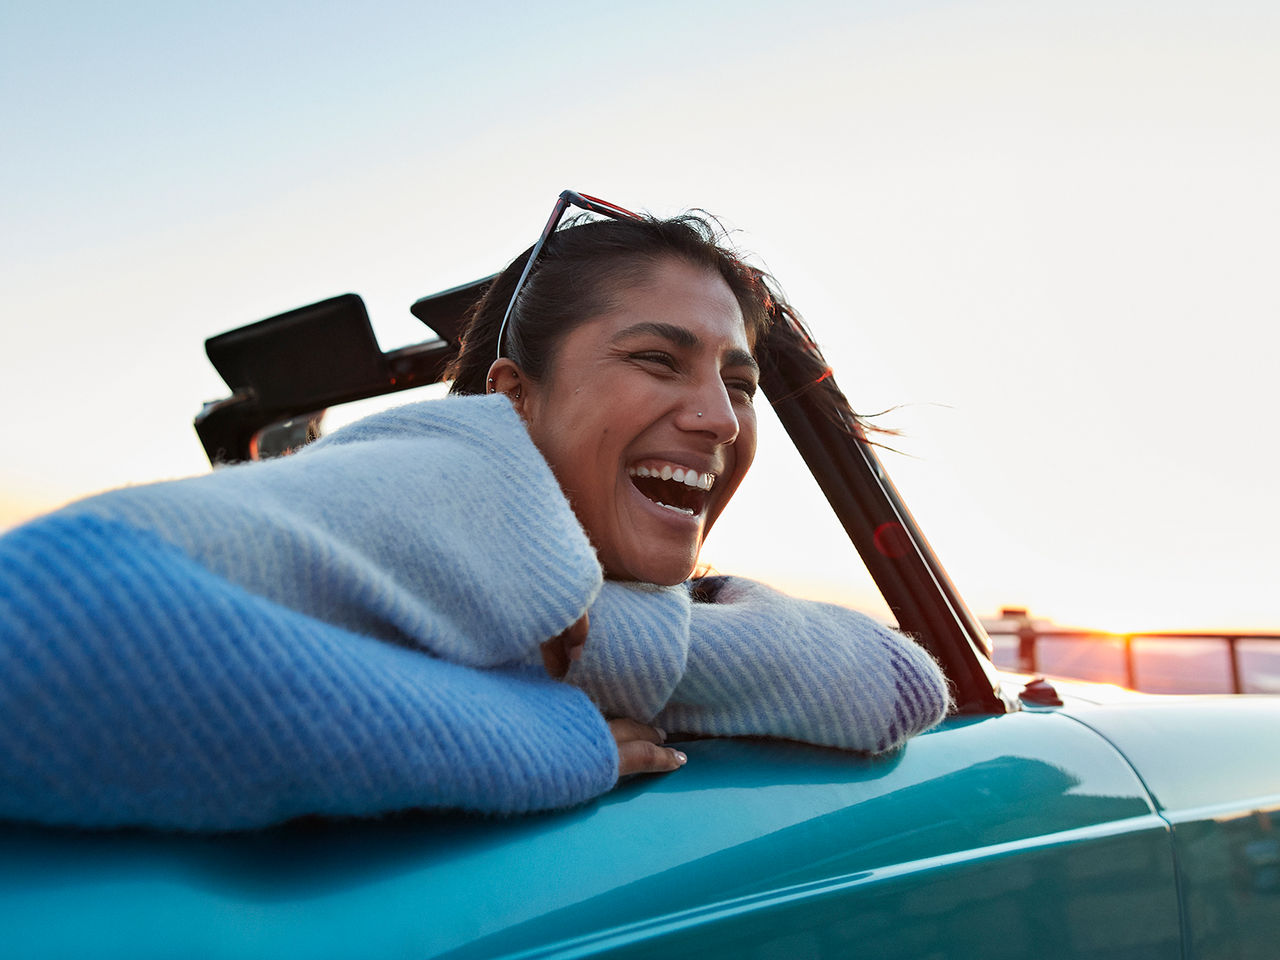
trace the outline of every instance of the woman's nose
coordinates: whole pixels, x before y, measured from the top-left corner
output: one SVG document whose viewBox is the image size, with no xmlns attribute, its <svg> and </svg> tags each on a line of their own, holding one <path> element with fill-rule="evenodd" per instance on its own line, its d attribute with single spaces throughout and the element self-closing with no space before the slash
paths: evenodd
<svg viewBox="0 0 1280 960">
<path fill-rule="evenodd" d="M 717 378 L 715 383 L 697 391 L 687 399 L 681 409 L 678 424 L 682 429 L 712 434 L 718 444 L 728 444 L 736 440 L 739 432 L 739 422 L 732 400 L 724 383 Z"/>
</svg>

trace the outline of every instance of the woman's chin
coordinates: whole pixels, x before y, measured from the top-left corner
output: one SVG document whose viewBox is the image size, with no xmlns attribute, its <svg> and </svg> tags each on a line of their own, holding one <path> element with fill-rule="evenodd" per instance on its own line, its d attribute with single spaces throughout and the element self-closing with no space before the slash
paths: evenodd
<svg viewBox="0 0 1280 960">
<path fill-rule="evenodd" d="M 662 586 L 670 586 L 682 583 L 689 579 L 696 566 L 697 556 L 696 552 L 692 555 L 644 555 L 624 557 L 603 564 L 604 573 L 607 579 L 622 581 L 642 582 Z"/>
</svg>

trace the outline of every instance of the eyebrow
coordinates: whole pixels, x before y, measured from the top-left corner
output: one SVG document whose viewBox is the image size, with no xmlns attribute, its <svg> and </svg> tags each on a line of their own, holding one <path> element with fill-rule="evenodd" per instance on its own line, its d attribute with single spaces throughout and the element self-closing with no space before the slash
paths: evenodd
<svg viewBox="0 0 1280 960">
<path fill-rule="evenodd" d="M 674 324 L 655 321 L 645 321 L 628 326 L 614 335 L 609 342 L 614 343 L 639 335 L 650 334 L 659 336 L 681 347 L 690 348 L 698 346 L 700 341 L 696 334 L 684 327 Z M 729 366 L 745 366 L 759 373 L 759 364 L 749 352 L 733 347 L 726 354 L 725 358 Z"/>
</svg>

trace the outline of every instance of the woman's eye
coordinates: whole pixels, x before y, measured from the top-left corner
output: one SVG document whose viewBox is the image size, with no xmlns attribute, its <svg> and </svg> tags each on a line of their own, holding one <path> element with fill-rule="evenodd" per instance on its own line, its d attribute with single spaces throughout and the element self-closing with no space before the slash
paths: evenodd
<svg viewBox="0 0 1280 960">
<path fill-rule="evenodd" d="M 647 363 L 657 364 L 674 370 L 676 365 L 674 358 L 669 354 L 659 351 L 643 351 L 631 355 L 632 359 Z"/>
<path fill-rule="evenodd" d="M 726 388 L 744 402 L 749 403 L 753 402 L 758 386 L 754 381 L 731 381 L 726 383 Z"/>
</svg>

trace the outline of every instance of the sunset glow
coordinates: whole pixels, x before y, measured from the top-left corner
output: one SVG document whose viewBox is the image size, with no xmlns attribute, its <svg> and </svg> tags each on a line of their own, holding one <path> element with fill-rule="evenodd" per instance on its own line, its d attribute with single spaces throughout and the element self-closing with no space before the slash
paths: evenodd
<svg viewBox="0 0 1280 960">
<path fill-rule="evenodd" d="M 74 15 L 30 4 L 10 25 L 2 119 L 7 133 L 0 359 L 0 528 L 98 489 L 207 470 L 190 422 L 202 403 L 228 392 L 203 355 L 205 337 L 349 290 L 364 296 L 384 351 L 425 338 L 407 308 L 417 297 L 492 273 L 534 238 L 556 193 L 568 186 L 663 215 L 698 206 L 724 218 L 800 309 L 855 407 L 902 431 L 882 460 L 961 593 L 979 616 L 1012 604 L 1059 623 L 1109 629 L 1280 628 L 1274 374 L 1280 343 L 1273 226 L 1280 215 L 1280 118 L 1272 99 L 1280 84 L 1280 12 L 1265 4 L 1050 5 L 998 2 L 855 4 L 800 2 L 782 32 L 771 9 L 726 3 L 575 10 L 590 35 L 628 36 L 627 46 L 563 43 L 562 15 L 535 5 L 498 18 L 460 8 L 381 6 L 355 16 L 315 10 L 301 44 L 294 19 L 271 9 L 76 5 Z M 757 465 L 704 551 L 716 567 L 875 610 L 874 586 L 776 422 L 763 423 Z"/>
</svg>

